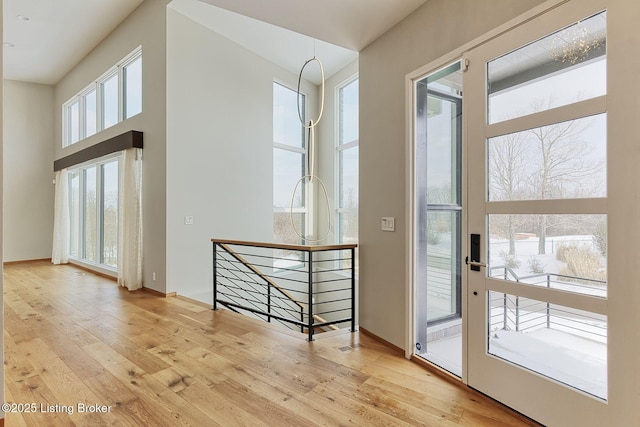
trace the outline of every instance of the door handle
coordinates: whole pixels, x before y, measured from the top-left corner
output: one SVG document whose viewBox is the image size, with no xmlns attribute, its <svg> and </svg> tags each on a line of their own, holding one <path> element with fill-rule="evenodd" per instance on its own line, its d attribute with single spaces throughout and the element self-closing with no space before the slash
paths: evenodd
<svg viewBox="0 0 640 427">
<path fill-rule="evenodd" d="M 470 261 L 468 256 L 465 261 L 468 266 L 469 264 L 472 271 L 480 271 L 481 267 L 487 267 L 487 263 L 482 263 L 480 260 L 481 245 L 480 234 L 470 234 Z"/>
<path fill-rule="evenodd" d="M 482 267 L 486 268 L 487 266 L 487 264 L 482 262 L 474 261 L 469 261 L 467 257 L 466 264 L 471 266 L 472 267 L 477 267 L 478 269 Z"/>
</svg>

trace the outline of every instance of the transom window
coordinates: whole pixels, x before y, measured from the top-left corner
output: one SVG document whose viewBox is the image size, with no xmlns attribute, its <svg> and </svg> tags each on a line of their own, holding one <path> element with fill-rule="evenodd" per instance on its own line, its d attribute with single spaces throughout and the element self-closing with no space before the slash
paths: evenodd
<svg viewBox="0 0 640 427">
<path fill-rule="evenodd" d="M 99 78 L 70 99 L 63 106 L 63 147 L 69 146 L 142 112 L 142 47 L 140 46 Z"/>
</svg>

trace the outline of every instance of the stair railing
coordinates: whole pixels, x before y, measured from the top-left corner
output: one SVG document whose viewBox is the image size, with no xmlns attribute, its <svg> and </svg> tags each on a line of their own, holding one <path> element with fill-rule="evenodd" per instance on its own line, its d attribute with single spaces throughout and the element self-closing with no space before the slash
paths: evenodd
<svg viewBox="0 0 640 427">
<path fill-rule="evenodd" d="M 327 245 L 319 246 L 275 244 L 221 239 L 213 239 L 213 309 L 217 310 L 219 305 L 244 314 L 250 313 L 269 322 L 273 319 L 308 334 L 308 340 L 312 342 L 314 333 L 325 328 L 337 329 L 338 325 L 350 323 L 350 330 L 355 332 L 355 278 L 356 274 L 355 257 L 356 244 Z"/>
</svg>

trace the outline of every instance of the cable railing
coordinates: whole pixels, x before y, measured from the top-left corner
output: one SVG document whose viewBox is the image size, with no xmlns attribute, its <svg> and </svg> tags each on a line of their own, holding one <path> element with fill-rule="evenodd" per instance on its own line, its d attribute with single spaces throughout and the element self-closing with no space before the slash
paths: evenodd
<svg viewBox="0 0 640 427">
<path fill-rule="evenodd" d="M 489 324 L 490 330 L 510 330 L 523 333 L 530 332 L 543 328 L 558 330 L 599 342 L 606 342 L 607 335 L 606 316 L 510 294 L 491 291 L 489 302 Z M 603 288 L 606 282 L 600 280 L 590 279 L 551 273 L 542 273 L 519 277 L 509 266 L 489 267 L 490 276 L 532 285 L 568 290 L 567 286 L 576 286 L 589 289 L 589 294 L 599 295 L 601 290 L 604 297 L 607 291 Z M 501 271 L 500 275 L 494 275 L 493 271 Z"/>
<path fill-rule="evenodd" d="M 502 266 L 493 266 L 489 267 L 489 277 L 513 281 L 536 286 L 542 286 L 553 289 L 558 289 L 566 291 L 585 294 L 602 297 L 606 297 L 606 281 L 562 274 L 554 273 L 538 273 L 524 276 L 520 276 L 509 266 L 504 265 Z"/>
<path fill-rule="evenodd" d="M 253 315 L 268 322 L 274 321 L 308 335 L 308 340 L 313 341 L 313 334 L 326 328 L 335 329 L 342 325 L 350 324 L 351 331 L 355 331 L 355 244 L 315 246 L 275 244 L 219 239 L 213 239 L 213 309 L 217 310 L 219 305 L 236 312 Z"/>
</svg>

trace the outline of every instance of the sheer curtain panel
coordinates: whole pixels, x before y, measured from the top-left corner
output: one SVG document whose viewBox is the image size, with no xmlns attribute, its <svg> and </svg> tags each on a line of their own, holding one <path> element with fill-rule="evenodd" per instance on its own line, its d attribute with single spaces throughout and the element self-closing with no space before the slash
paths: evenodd
<svg viewBox="0 0 640 427">
<path fill-rule="evenodd" d="M 52 264 L 65 264 L 69 262 L 69 235 L 70 227 L 69 204 L 69 187 L 67 168 L 56 171 L 55 176 L 54 214 L 54 230 L 53 237 Z"/>
<path fill-rule="evenodd" d="M 142 150 L 137 148 L 131 148 L 123 151 L 123 168 L 121 198 L 120 221 L 118 244 L 118 283 L 131 291 L 142 288 L 142 268 L 143 246 L 142 219 Z"/>
</svg>

